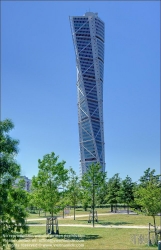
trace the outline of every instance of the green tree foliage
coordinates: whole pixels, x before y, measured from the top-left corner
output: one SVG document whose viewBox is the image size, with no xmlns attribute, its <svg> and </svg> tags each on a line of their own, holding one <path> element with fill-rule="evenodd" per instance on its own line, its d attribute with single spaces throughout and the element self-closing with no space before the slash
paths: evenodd
<svg viewBox="0 0 161 250">
<path fill-rule="evenodd" d="M 0 121 L 0 243 L 3 250 L 9 245 L 11 249 L 15 249 L 13 241 L 15 239 L 19 239 L 18 234 L 21 234 L 18 232 L 27 232 L 27 226 L 25 220 L 27 216 L 26 207 L 28 203 L 28 196 L 26 191 L 22 189 L 22 184 L 18 185 L 19 184 L 15 185 L 16 180 L 20 177 L 20 165 L 16 162 L 15 157 L 18 152 L 18 140 L 12 139 L 9 135 L 10 130 L 14 128 L 12 121 L 8 119 L 4 120 L 5 121 Z"/>
<path fill-rule="evenodd" d="M 75 209 L 77 204 L 80 199 L 81 195 L 80 190 L 80 184 L 78 176 L 77 176 L 75 171 L 71 168 L 69 170 L 69 179 L 67 187 L 67 197 L 70 205 L 74 207 L 74 221 L 75 219 Z"/>
<path fill-rule="evenodd" d="M 50 154 L 46 154 L 43 158 L 42 160 L 38 159 L 38 165 L 39 171 L 37 176 L 32 178 L 32 188 L 33 188 L 38 201 L 40 202 L 40 206 L 46 211 L 50 211 L 52 216 L 57 213 L 61 209 L 60 205 L 61 195 L 60 197 L 59 187 L 63 186 L 66 182 L 68 179 L 68 170 L 64 169 L 65 161 L 58 162 L 58 160 L 59 156 L 55 156 L 55 155 L 54 151 Z"/>
<path fill-rule="evenodd" d="M 155 178 L 151 178 L 146 182 L 146 186 L 139 186 L 135 192 L 135 203 L 141 206 L 141 213 L 146 214 L 144 215 L 152 216 L 153 220 L 154 227 L 155 231 L 155 236 L 156 242 L 157 244 L 157 228 L 156 224 L 155 217 L 158 213 L 161 213 L 161 183 Z"/>
<path fill-rule="evenodd" d="M 133 183 L 131 178 L 128 175 L 121 183 L 120 189 L 118 193 L 119 199 L 120 202 L 128 205 L 127 213 L 128 212 L 129 214 L 129 206 L 134 200 L 134 191 L 135 183 Z"/>
<path fill-rule="evenodd" d="M 83 175 L 81 182 L 82 188 L 82 193 L 84 205 L 85 204 L 91 205 L 91 207 L 95 206 L 95 204 L 98 204 L 99 200 L 99 195 L 100 197 L 101 190 L 106 180 L 106 176 L 107 174 L 101 171 L 101 166 L 98 164 L 92 164 L 89 168 L 87 172 Z M 95 201 L 93 204 L 93 197 Z"/>
<path fill-rule="evenodd" d="M 115 213 L 116 211 L 116 206 L 118 202 L 119 198 L 119 193 L 121 186 L 121 178 L 120 178 L 118 173 L 116 173 L 113 177 L 108 180 L 107 187 L 107 194 L 106 199 L 107 203 L 111 204 L 111 212 L 113 212 L 113 205 L 115 205 Z"/>
<path fill-rule="evenodd" d="M 107 194 L 107 182 L 106 181 L 101 185 L 100 190 L 100 191 L 98 199 L 98 203 L 101 205 L 102 204 L 106 204 L 107 202 L 106 198 Z"/>
<path fill-rule="evenodd" d="M 40 213 L 42 206 L 43 200 L 41 195 L 42 195 L 41 191 L 38 189 L 33 189 L 32 187 L 31 192 L 29 195 L 29 208 L 30 212 L 35 213 L 35 210 L 39 210 L 39 215 L 40 217 Z"/>
<path fill-rule="evenodd" d="M 154 179 L 155 180 L 158 182 L 159 182 L 159 176 L 161 175 L 155 175 L 155 169 L 151 170 L 149 167 L 148 169 L 144 171 L 144 175 L 140 177 L 139 182 L 140 180 L 140 184 L 139 185 L 143 187 L 147 187 L 146 186 L 149 182 L 149 181 Z"/>
</svg>

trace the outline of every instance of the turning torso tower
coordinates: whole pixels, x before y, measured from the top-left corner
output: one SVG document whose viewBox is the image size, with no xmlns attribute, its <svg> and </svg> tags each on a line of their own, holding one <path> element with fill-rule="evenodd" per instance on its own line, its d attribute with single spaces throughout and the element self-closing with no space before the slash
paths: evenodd
<svg viewBox="0 0 161 250">
<path fill-rule="evenodd" d="M 100 163 L 103 173 L 105 170 L 105 163 L 104 140 L 103 112 L 103 82 L 104 60 L 104 22 L 99 18 L 97 13 L 88 12 L 83 16 L 74 16 L 70 17 L 70 21 L 73 40 L 76 56 L 77 78 L 78 109 L 79 140 L 80 150 L 81 176 L 87 171 L 89 166 L 93 163 Z"/>
</svg>

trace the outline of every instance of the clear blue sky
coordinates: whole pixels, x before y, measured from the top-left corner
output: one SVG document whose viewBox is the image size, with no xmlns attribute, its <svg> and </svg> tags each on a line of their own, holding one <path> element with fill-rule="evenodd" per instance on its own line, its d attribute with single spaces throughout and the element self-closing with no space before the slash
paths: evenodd
<svg viewBox="0 0 161 250">
<path fill-rule="evenodd" d="M 66 168 L 72 166 L 79 174 L 79 148 L 77 106 L 76 75 L 76 63 L 69 21 L 69 16 L 82 15 L 87 11 L 98 12 L 99 17 L 105 22 L 105 54 L 104 77 L 104 122 L 106 170 L 110 179 L 115 173 L 120 173 L 120 177 L 125 178 L 127 174 L 136 182 L 148 167 L 156 169 L 156 174 L 160 173 L 160 76 L 159 72 L 160 62 L 160 2 L 154 1 L 114 1 L 105 2 L 95 1 L 91 2 L 83 1 L 46 2 L 30 1 L 13 1 L 8 2 L 2 1 L 1 30 L 2 34 L 1 47 L 2 52 L 1 65 L 2 105 L 2 119 L 9 118 L 14 122 L 15 127 L 10 136 L 20 140 L 19 149 L 17 160 L 21 165 L 23 174 L 30 178 L 38 173 L 38 159 L 53 151 L 62 159 L 66 160 Z"/>
</svg>

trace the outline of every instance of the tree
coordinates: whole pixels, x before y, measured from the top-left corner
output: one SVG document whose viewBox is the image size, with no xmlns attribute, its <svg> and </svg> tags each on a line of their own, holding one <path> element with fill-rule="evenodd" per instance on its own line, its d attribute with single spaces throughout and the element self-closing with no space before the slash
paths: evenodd
<svg viewBox="0 0 161 250">
<path fill-rule="evenodd" d="M 99 205 L 104 204 L 106 204 L 107 188 L 107 182 L 106 181 L 101 185 L 100 190 L 98 200 Z"/>
<path fill-rule="evenodd" d="M 26 208 L 28 203 L 28 196 L 26 191 L 19 185 L 15 186 L 16 179 L 20 177 L 20 165 L 16 162 L 15 157 L 18 152 L 18 140 L 12 139 L 9 135 L 10 130 L 14 128 L 14 125 L 12 121 L 8 119 L 4 120 L 5 121 L 0 121 L 0 195 L 1 193 L 0 200 L 0 242 L 3 250 L 9 245 L 11 249 L 16 249 L 12 240 L 19 239 L 18 235 L 21 230 L 23 234 L 26 233 L 28 228 L 25 220 L 27 216 Z"/>
<path fill-rule="evenodd" d="M 116 206 L 118 202 L 119 198 L 119 193 L 121 185 L 121 178 L 120 178 L 118 173 L 113 176 L 113 177 L 108 180 L 107 187 L 107 192 L 106 201 L 111 204 L 111 212 L 113 212 L 113 206 L 115 203 L 115 213 L 116 211 Z"/>
<path fill-rule="evenodd" d="M 37 210 L 38 208 L 39 212 L 39 217 L 40 215 L 40 210 L 41 212 L 43 202 L 41 190 L 37 189 L 34 189 L 32 186 L 31 191 L 31 193 L 29 195 L 29 205 L 30 211 L 31 209 L 33 213 L 33 210 L 35 214 L 35 210 Z"/>
<path fill-rule="evenodd" d="M 134 189 L 135 183 L 133 183 L 131 178 L 128 175 L 121 183 L 120 189 L 118 193 L 120 203 L 121 202 L 122 204 L 122 202 L 128 206 L 127 212 L 129 215 L 129 208 L 130 202 L 131 204 L 134 200 Z"/>
<path fill-rule="evenodd" d="M 158 183 L 159 181 L 159 176 L 161 175 L 155 175 L 155 169 L 151 170 L 150 169 L 149 167 L 148 169 L 144 171 L 144 175 L 140 177 L 139 182 L 140 180 L 140 184 L 139 185 L 143 187 L 147 187 L 145 186 L 150 182 L 148 181 L 155 179 Z"/>
<path fill-rule="evenodd" d="M 50 211 L 52 218 L 54 214 L 58 214 L 56 213 L 61 210 L 59 204 L 61 196 L 60 197 L 59 187 L 65 184 L 68 179 L 68 170 L 64 169 L 65 161 L 58 162 L 58 160 L 59 156 L 55 156 L 55 155 L 54 151 L 50 154 L 46 154 L 43 158 L 42 160 L 38 159 L 38 165 L 39 171 L 37 177 L 33 176 L 32 181 L 32 186 L 35 190 L 36 194 L 39 198 L 40 203 L 42 207 L 45 211 Z"/>
<path fill-rule="evenodd" d="M 81 183 L 83 190 L 83 196 L 87 198 L 85 199 L 89 201 L 93 211 L 93 227 L 94 225 L 94 213 L 96 201 L 97 201 L 100 193 L 101 188 L 104 184 L 106 179 L 106 173 L 105 173 L 101 171 L 101 167 L 98 163 L 96 164 L 91 164 L 91 165 L 88 170 L 83 176 L 81 182 Z"/>
<path fill-rule="evenodd" d="M 144 215 L 152 216 L 153 220 L 154 227 L 155 233 L 155 239 L 157 244 L 157 229 L 156 224 L 155 217 L 160 211 L 161 213 L 161 183 L 159 182 L 154 178 L 151 178 L 146 184 L 146 186 L 139 186 L 137 190 L 135 192 L 135 203 L 141 206 L 141 213 L 146 214 Z"/>
<path fill-rule="evenodd" d="M 70 167 L 69 173 L 70 175 L 67 187 L 68 192 L 67 193 L 67 197 L 70 205 L 71 204 L 74 208 L 74 221 L 75 219 L 75 209 L 77 204 L 80 199 L 80 185 L 78 175 L 77 177 L 75 171 L 71 168 Z"/>
</svg>

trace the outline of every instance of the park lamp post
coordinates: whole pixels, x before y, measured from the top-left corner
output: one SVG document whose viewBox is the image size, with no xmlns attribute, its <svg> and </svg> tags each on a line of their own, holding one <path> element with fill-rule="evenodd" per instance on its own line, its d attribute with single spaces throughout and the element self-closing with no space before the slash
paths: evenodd
<svg viewBox="0 0 161 250">
<path fill-rule="evenodd" d="M 64 197 L 64 185 L 62 189 L 61 186 L 60 188 L 57 189 L 61 189 L 63 190 L 63 199 Z M 63 219 L 64 217 L 64 206 L 63 208 Z"/>
</svg>

